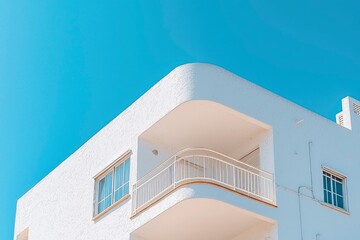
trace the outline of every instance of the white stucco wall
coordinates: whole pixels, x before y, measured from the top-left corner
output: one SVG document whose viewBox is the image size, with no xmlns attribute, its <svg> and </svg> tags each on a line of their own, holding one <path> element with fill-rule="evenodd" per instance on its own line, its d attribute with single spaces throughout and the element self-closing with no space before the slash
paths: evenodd
<svg viewBox="0 0 360 240">
<path fill-rule="evenodd" d="M 304 239 L 313 239 L 317 236 L 325 236 L 320 239 L 357 239 L 360 219 L 360 208 L 357 203 L 360 199 L 360 189 L 356 186 L 360 179 L 358 173 L 360 162 L 357 158 L 360 140 L 358 131 L 351 131 L 259 87 L 221 68 L 205 64 L 189 64 L 178 67 L 105 127 L 21 198 L 18 200 L 15 229 L 15 236 L 24 229 L 29 228 L 29 240 L 56 239 L 128 239 L 131 232 L 181 200 L 199 197 L 214 198 L 257 213 L 277 222 L 277 234 L 279 239 L 301 239 L 301 232 Z M 140 174 L 145 174 L 147 168 L 151 169 L 160 158 L 147 165 L 145 157 L 149 152 L 138 152 L 138 147 L 149 150 L 153 147 L 150 143 L 140 142 L 138 137 L 147 129 L 177 106 L 189 100 L 207 100 L 217 102 L 251 117 L 272 127 L 271 133 L 262 143 L 265 147 L 261 153 L 263 158 L 273 160 L 262 163 L 265 168 L 274 169 L 277 188 L 277 209 L 215 187 L 196 185 L 182 188 L 138 216 L 130 220 L 131 208 L 131 199 L 124 202 L 97 221 L 92 221 L 93 207 L 94 181 L 93 177 L 128 149 L 132 149 L 130 185 L 136 182 L 138 165 L 143 163 Z M 322 199 L 322 175 L 321 166 L 327 166 L 344 174 L 347 178 L 350 215 L 344 214 L 319 204 Z M 311 187 L 310 168 L 312 173 L 314 197 L 304 188 L 300 189 L 304 196 L 300 197 L 301 212 L 299 209 L 299 200 L 297 192 L 300 186 Z M 300 211 L 303 219 L 301 229 L 299 221 Z M 309 156 L 309 141 L 311 148 L 311 167 Z M 165 151 L 160 151 L 165 156 L 170 154 Z M 299 120 L 303 120 L 300 124 L 296 124 Z"/>
<path fill-rule="evenodd" d="M 258 239 L 270 240 L 277 239 L 277 237 L 276 226 L 273 224 L 262 223 L 249 228 L 249 229 L 238 236 L 231 240 L 245 240 L 243 239 L 250 240 L 260 240 Z"/>
</svg>

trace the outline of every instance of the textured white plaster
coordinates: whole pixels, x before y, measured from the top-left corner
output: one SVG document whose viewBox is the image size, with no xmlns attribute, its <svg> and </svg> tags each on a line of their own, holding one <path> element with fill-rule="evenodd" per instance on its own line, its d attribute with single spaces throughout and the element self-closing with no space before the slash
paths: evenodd
<svg viewBox="0 0 360 240">
<path fill-rule="evenodd" d="M 317 233 L 327 239 L 357 239 L 360 219 L 360 188 L 358 188 L 360 164 L 358 157 L 358 148 L 360 144 L 359 132 L 346 129 L 241 78 L 221 68 L 205 64 L 186 64 L 175 69 L 100 131 L 20 199 L 17 204 L 15 236 L 23 230 L 29 228 L 29 240 L 70 239 L 130 239 L 130 233 L 178 202 L 191 198 L 208 198 L 220 200 L 264 217 L 264 220 L 276 222 L 278 239 L 300 239 L 299 212 L 297 190 L 299 186 L 311 187 L 310 182 L 309 141 L 313 142 L 311 148 L 314 195 L 317 200 L 322 201 L 322 186 L 321 165 L 327 166 L 346 175 L 348 179 L 348 192 L 350 211 L 349 216 L 330 209 L 307 197 L 302 197 L 303 233 L 306 239 L 315 239 Z M 141 169 L 141 176 L 155 164 L 147 164 L 145 158 L 152 147 L 150 143 L 139 152 L 138 147 L 148 143 L 139 141 L 139 136 L 155 123 L 179 105 L 190 100 L 207 100 L 219 103 L 242 113 L 266 126 L 271 126 L 270 134 L 259 144 L 266 146 L 261 152 L 261 157 L 267 160 L 261 164 L 267 169 L 273 169 L 277 185 L 277 208 L 272 207 L 213 186 L 201 185 L 188 186 L 178 190 L 131 220 L 131 198 L 127 200 L 96 221 L 92 221 L 93 213 L 94 176 L 130 148 L 133 153 L 131 157 L 131 185 L 135 183 L 137 178 L 137 169 Z M 158 149 L 161 154 L 167 155 L 166 150 Z M 300 119 L 304 120 L 300 125 L 294 124 Z M 164 161 L 159 158 L 158 162 Z"/>
<path fill-rule="evenodd" d="M 246 231 L 239 235 L 233 239 L 231 240 L 244 240 L 242 239 L 251 240 L 270 240 L 277 239 L 276 227 L 275 224 L 262 223 L 254 226 L 253 226 Z"/>
</svg>

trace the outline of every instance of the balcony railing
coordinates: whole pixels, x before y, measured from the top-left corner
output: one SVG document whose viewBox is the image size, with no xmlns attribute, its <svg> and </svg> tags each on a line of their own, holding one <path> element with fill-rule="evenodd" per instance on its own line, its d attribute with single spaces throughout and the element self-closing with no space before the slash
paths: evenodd
<svg viewBox="0 0 360 240">
<path fill-rule="evenodd" d="M 150 205 L 154 203 L 180 186 L 185 184 L 198 183 L 200 182 L 218 185 L 270 204 L 275 204 L 274 187 L 274 179 L 273 174 L 259 169 L 238 160 L 214 151 L 206 149 L 187 149 L 178 153 L 160 165 L 138 181 L 133 187 L 133 214 L 136 214 Z"/>
</svg>

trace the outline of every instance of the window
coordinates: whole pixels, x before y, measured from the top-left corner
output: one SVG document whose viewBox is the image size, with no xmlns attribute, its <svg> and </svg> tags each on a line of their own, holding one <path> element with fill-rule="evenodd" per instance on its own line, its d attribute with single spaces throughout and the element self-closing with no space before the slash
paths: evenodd
<svg viewBox="0 0 360 240">
<path fill-rule="evenodd" d="M 27 227 L 26 229 L 22 231 L 22 232 L 17 235 L 16 240 L 28 240 L 28 233 L 29 229 Z"/>
<path fill-rule="evenodd" d="M 324 202 L 326 203 L 342 209 L 347 210 L 346 202 L 345 183 L 346 178 L 343 176 L 332 171 L 327 169 L 323 169 L 323 180 L 324 198 Z"/>
<path fill-rule="evenodd" d="M 117 162 L 111 166 L 103 173 L 98 177 L 96 177 L 96 211 L 96 215 L 99 214 L 121 199 L 129 194 L 129 181 L 130 163 L 130 159 L 127 153 L 127 157 L 123 161 Z"/>
</svg>

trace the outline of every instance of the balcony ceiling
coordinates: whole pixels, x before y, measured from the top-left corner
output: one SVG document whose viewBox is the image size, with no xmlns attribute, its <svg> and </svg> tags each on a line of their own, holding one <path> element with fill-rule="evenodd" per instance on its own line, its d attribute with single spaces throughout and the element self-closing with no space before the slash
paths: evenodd
<svg viewBox="0 0 360 240">
<path fill-rule="evenodd" d="M 182 240 L 186 239 L 190 240 L 194 239 L 199 240 L 229 240 L 234 238 L 250 228 L 258 226 L 261 227 L 271 224 L 263 219 L 242 209 L 219 201 L 208 199 L 192 199 L 183 201 L 172 207 L 136 230 L 132 234 L 136 239 L 151 240 Z"/>
<path fill-rule="evenodd" d="M 187 102 L 179 106 L 162 118 L 140 136 L 141 138 L 154 144 L 169 148 L 173 150 L 179 150 L 190 147 L 203 147 L 215 150 L 229 155 L 243 144 L 245 144 L 263 132 L 270 128 L 269 126 L 232 109 L 220 104 L 214 102 L 198 100 Z"/>
</svg>

